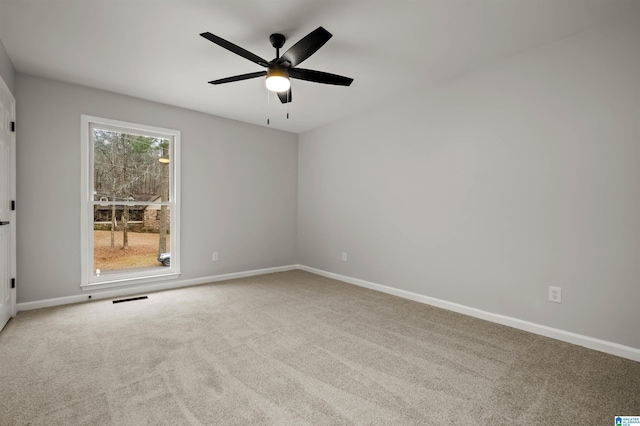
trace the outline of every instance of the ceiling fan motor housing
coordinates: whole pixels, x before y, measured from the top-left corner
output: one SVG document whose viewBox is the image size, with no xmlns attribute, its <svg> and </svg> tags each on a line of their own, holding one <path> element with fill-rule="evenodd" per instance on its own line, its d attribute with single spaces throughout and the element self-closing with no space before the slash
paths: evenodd
<svg viewBox="0 0 640 426">
<path fill-rule="evenodd" d="M 267 72 L 267 78 L 272 77 L 280 77 L 289 78 L 289 74 L 287 68 L 279 66 L 278 64 L 270 64 L 268 69 Z"/>
</svg>

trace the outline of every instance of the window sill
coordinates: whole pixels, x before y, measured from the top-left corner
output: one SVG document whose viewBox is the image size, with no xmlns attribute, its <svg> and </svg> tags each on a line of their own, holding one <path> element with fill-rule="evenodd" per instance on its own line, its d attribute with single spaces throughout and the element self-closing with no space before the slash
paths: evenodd
<svg viewBox="0 0 640 426">
<path fill-rule="evenodd" d="M 150 283 L 178 278 L 181 274 L 178 272 L 167 273 L 154 275 L 146 275 L 143 277 L 114 277 L 111 279 L 102 280 L 98 282 L 85 283 L 80 286 L 83 291 L 91 291 L 116 287 L 137 286 L 135 285 Z"/>
</svg>

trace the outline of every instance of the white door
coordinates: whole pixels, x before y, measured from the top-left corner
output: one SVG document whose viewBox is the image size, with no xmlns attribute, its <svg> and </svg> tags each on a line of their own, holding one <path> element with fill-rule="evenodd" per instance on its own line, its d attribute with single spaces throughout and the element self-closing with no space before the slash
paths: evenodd
<svg viewBox="0 0 640 426">
<path fill-rule="evenodd" d="M 15 100 L 2 79 L 0 77 L 0 330 L 16 312 L 16 306 L 15 289 L 12 290 L 11 279 L 15 277 L 15 212 L 12 208 L 12 200 L 15 200 L 15 132 L 11 131 L 15 115 Z"/>
</svg>

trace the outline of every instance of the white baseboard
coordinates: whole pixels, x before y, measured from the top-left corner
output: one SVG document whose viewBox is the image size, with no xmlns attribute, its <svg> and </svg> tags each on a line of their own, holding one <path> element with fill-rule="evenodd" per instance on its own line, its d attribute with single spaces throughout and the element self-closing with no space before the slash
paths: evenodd
<svg viewBox="0 0 640 426">
<path fill-rule="evenodd" d="M 489 312 L 455 303 L 371 282 L 333 273 L 302 265 L 298 265 L 299 269 L 312 273 L 396 296 L 452 311 L 529 332 L 617 356 L 640 362 L 640 349 L 627 346 L 542 325 L 502 315 Z"/>
<path fill-rule="evenodd" d="M 108 299 L 148 292 L 159 291 L 191 286 L 214 282 L 253 276 L 286 271 L 298 269 L 298 265 L 287 265 L 284 266 L 245 271 L 191 279 L 168 282 L 143 284 L 134 287 L 89 291 L 87 291 L 83 294 L 78 295 L 27 302 L 17 304 L 17 310 L 22 311 L 57 306 L 88 301 L 90 295 L 92 300 Z"/>
</svg>

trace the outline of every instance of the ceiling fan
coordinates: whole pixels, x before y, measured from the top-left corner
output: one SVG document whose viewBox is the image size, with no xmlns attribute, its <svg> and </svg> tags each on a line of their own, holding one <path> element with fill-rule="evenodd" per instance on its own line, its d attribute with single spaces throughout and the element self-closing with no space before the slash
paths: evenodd
<svg viewBox="0 0 640 426">
<path fill-rule="evenodd" d="M 276 93 L 282 103 L 292 102 L 292 96 L 289 78 L 304 80 L 317 83 L 348 86 L 354 81 L 350 78 L 320 71 L 298 68 L 297 66 L 321 48 L 332 36 L 324 27 L 319 27 L 304 37 L 280 56 L 279 52 L 286 39 L 284 35 L 277 33 L 271 34 L 269 39 L 272 45 L 276 50 L 276 58 L 271 61 L 267 61 L 256 55 L 228 41 L 208 32 L 200 33 L 201 36 L 218 45 L 267 69 L 268 70 L 233 76 L 208 82 L 215 85 L 266 76 L 266 88 Z"/>
</svg>

